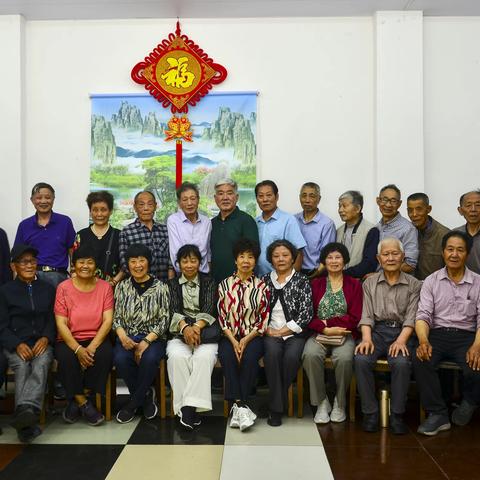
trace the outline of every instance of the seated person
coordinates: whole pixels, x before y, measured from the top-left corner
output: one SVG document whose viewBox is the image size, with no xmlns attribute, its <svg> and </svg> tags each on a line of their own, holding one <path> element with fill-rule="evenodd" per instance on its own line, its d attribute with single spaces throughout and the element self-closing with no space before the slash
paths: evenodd
<svg viewBox="0 0 480 480">
<path fill-rule="evenodd" d="M 38 425 L 39 415 L 43 402 L 49 370 L 53 357 L 53 345 L 55 338 L 55 321 L 53 311 L 56 290 L 50 284 L 36 278 L 37 257 L 38 252 L 35 248 L 18 243 L 11 251 L 12 268 L 16 274 L 16 278 L 0 287 L 0 342 L 9 365 L 15 375 L 15 411 L 11 424 L 17 431 L 20 442 L 29 442 L 42 433 Z M 0 381 L 2 385 L 5 365 L 0 362 Z"/>
<path fill-rule="evenodd" d="M 411 373 L 412 336 L 421 285 L 421 281 L 401 271 L 405 256 L 402 243 L 397 238 L 384 238 L 378 245 L 378 260 L 382 270 L 367 278 L 363 285 L 363 306 L 361 319 L 359 325 L 362 335 L 362 341 L 356 346 L 354 361 L 357 384 L 361 399 L 363 418 L 363 429 L 367 432 L 374 432 L 378 430 L 378 403 L 375 396 L 374 368 L 377 360 L 386 356 L 391 372 L 391 381 L 390 428 L 393 434 L 404 434 L 409 431 L 403 419 Z"/>
<path fill-rule="evenodd" d="M 68 423 L 75 423 L 82 415 L 89 425 L 96 426 L 101 424 L 105 418 L 96 408 L 91 399 L 95 393 L 105 394 L 105 388 L 112 362 L 112 346 L 108 335 L 111 329 L 113 312 L 113 292 L 109 283 L 96 277 L 95 273 L 97 268 L 94 249 L 88 245 L 82 245 L 72 254 L 72 263 L 75 269 L 75 277 L 64 281 L 57 288 L 55 307 L 55 314 L 58 333 L 58 340 L 55 347 L 55 354 L 58 364 L 58 375 L 65 388 L 68 404 L 63 413 L 63 419 Z"/>
<path fill-rule="evenodd" d="M 288 405 L 287 395 L 288 389 L 294 379 L 301 364 L 301 357 L 306 339 L 303 329 L 311 320 L 313 313 L 311 289 L 308 279 L 303 273 L 296 272 L 294 265 L 297 254 L 297 250 L 292 243 L 287 240 L 276 240 L 268 247 L 266 257 L 268 262 L 272 264 L 274 270 L 262 278 L 270 291 L 270 300 L 269 305 L 270 313 L 268 327 L 265 333 L 264 340 L 265 353 L 264 358 L 265 371 L 269 389 L 269 414 L 268 423 L 272 426 L 280 426 L 282 422 L 282 416 Z"/>
<path fill-rule="evenodd" d="M 437 370 L 438 364 L 444 360 L 456 362 L 463 370 L 463 398 L 461 404 L 452 413 L 452 423 L 461 426 L 468 424 L 480 401 L 480 276 L 466 267 L 466 261 L 472 245 L 472 240 L 465 232 L 452 231 L 444 235 L 442 242 L 443 258 L 446 266 L 427 277 L 422 286 L 416 319 L 415 328 L 419 343 L 413 365 L 422 405 L 428 414 L 427 419 L 418 427 L 418 432 L 430 436 L 450 428 L 450 424 L 447 407 L 443 398 Z"/>
<path fill-rule="evenodd" d="M 199 271 L 203 259 L 197 245 L 186 244 L 177 251 L 177 262 L 181 275 L 169 281 L 171 321 L 170 331 L 175 337 L 167 342 L 167 365 L 169 378 L 173 392 L 173 412 L 180 417 L 180 422 L 188 431 L 201 424 L 199 412 L 212 410 L 211 387 L 211 375 L 216 362 L 220 330 L 216 317 L 216 285 L 214 279 Z M 205 337 L 205 332 L 212 332 L 212 336 Z"/>
<path fill-rule="evenodd" d="M 362 287 L 358 280 L 344 274 L 344 267 L 349 261 L 349 254 L 347 248 L 341 243 L 331 242 L 322 249 L 320 256 L 320 262 L 325 265 L 327 276 L 315 278 L 312 282 L 314 316 L 307 328 L 314 334 L 307 340 L 303 354 L 303 365 L 309 379 L 310 391 L 310 404 L 317 407 L 314 423 L 343 422 L 346 418 L 346 392 L 349 386 L 352 374 L 353 358 L 357 333 L 357 326 L 361 316 L 362 304 Z M 327 355 L 331 355 L 334 369 L 336 384 L 336 393 L 332 408 L 326 392 L 324 362 Z M 337 338 L 337 344 L 331 342 L 333 337 Z"/>
<path fill-rule="evenodd" d="M 260 252 L 258 242 L 241 238 L 233 245 L 233 253 L 237 270 L 234 274 L 222 281 L 218 288 L 218 319 L 224 334 L 219 343 L 219 358 L 222 365 L 225 378 L 225 399 L 234 402 L 231 411 L 230 427 L 244 431 L 253 425 L 256 418 L 247 403 L 249 395 L 256 382 L 259 367 L 258 363 L 264 352 L 262 336 L 266 328 L 269 311 L 268 296 L 268 289 L 264 282 L 254 275 L 254 271 Z"/>
<path fill-rule="evenodd" d="M 123 378 L 129 390 L 130 398 L 128 402 L 117 414 L 116 418 L 119 423 L 127 423 L 133 420 L 139 407 L 143 407 L 144 417 L 149 420 L 155 418 L 158 412 L 155 389 L 152 385 L 157 374 L 161 358 L 165 358 L 166 344 L 165 337 L 169 323 L 169 303 L 167 286 L 150 273 L 152 257 L 150 249 L 145 244 L 133 244 L 128 247 L 125 253 L 125 260 L 130 277 L 119 283 L 115 290 L 115 311 L 113 325 L 117 335 L 114 350 L 114 362 L 119 376 Z"/>
</svg>

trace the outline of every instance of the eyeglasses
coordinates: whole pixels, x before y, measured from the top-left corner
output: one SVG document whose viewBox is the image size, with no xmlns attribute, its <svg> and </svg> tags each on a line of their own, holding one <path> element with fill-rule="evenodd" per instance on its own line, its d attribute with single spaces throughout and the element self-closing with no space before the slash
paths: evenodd
<svg viewBox="0 0 480 480">
<path fill-rule="evenodd" d="M 35 265 L 37 264 L 37 260 L 36 258 L 33 258 L 29 259 L 24 259 L 14 262 L 15 263 L 23 267 L 29 265 Z"/>
<path fill-rule="evenodd" d="M 380 204 L 385 205 L 389 204 L 389 202 L 392 206 L 396 206 L 399 205 L 400 201 L 399 199 L 394 198 L 380 197 L 379 200 Z"/>
</svg>

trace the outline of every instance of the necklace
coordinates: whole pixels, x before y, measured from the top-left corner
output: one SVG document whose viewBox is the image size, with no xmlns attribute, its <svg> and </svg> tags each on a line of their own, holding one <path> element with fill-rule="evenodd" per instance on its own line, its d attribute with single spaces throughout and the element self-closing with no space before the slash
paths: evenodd
<svg viewBox="0 0 480 480">
<path fill-rule="evenodd" d="M 101 233 L 96 230 L 95 225 L 96 224 L 92 224 L 91 227 L 91 229 L 95 236 L 100 240 L 104 237 L 107 232 L 109 231 L 110 225 L 108 224 L 105 230 L 102 232 Z"/>
</svg>

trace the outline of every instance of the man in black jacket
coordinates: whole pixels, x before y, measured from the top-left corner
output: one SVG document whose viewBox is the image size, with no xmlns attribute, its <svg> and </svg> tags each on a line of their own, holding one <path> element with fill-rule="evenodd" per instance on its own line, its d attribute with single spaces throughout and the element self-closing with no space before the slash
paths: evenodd
<svg viewBox="0 0 480 480">
<path fill-rule="evenodd" d="M 41 433 L 37 423 L 45 391 L 49 367 L 53 358 L 52 346 L 56 333 L 53 309 L 55 297 L 55 290 L 51 285 L 36 278 L 37 250 L 31 246 L 19 244 L 11 250 L 11 265 L 16 274 L 16 279 L 5 284 L 0 289 L 0 342 L 9 365 L 15 374 L 15 411 L 11 424 L 17 431 L 20 442 L 29 442 Z"/>
</svg>

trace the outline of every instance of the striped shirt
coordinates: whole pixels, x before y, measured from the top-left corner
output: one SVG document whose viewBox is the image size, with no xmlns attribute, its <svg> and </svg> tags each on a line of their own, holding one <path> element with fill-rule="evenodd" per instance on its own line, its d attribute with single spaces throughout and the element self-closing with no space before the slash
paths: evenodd
<svg viewBox="0 0 480 480">
<path fill-rule="evenodd" d="M 269 294 L 268 289 L 265 283 L 257 277 L 252 276 L 244 282 L 234 274 L 221 282 L 218 288 L 219 297 L 218 306 L 218 318 L 220 325 L 223 330 L 230 329 L 236 338 L 241 338 L 249 334 L 252 330 L 256 329 L 261 335 L 266 327 L 269 314 Z"/>
<path fill-rule="evenodd" d="M 154 222 L 151 231 L 137 218 L 135 221 L 124 227 L 120 234 L 119 241 L 119 246 L 120 262 L 123 270 L 128 273 L 128 267 L 125 258 L 125 254 L 129 246 L 138 243 L 146 245 L 152 251 L 152 261 L 149 270 L 152 275 L 162 280 L 167 280 L 169 267 L 171 267 L 169 255 L 169 246 L 168 233 L 166 225 Z"/>
<path fill-rule="evenodd" d="M 113 322 L 113 329 L 123 328 L 128 336 L 143 335 L 153 332 L 159 337 L 165 337 L 169 324 L 169 297 L 167 285 L 155 278 L 152 285 L 141 296 L 132 284 L 132 279 L 128 278 L 119 283 L 115 289 L 115 306 Z"/>
</svg>

